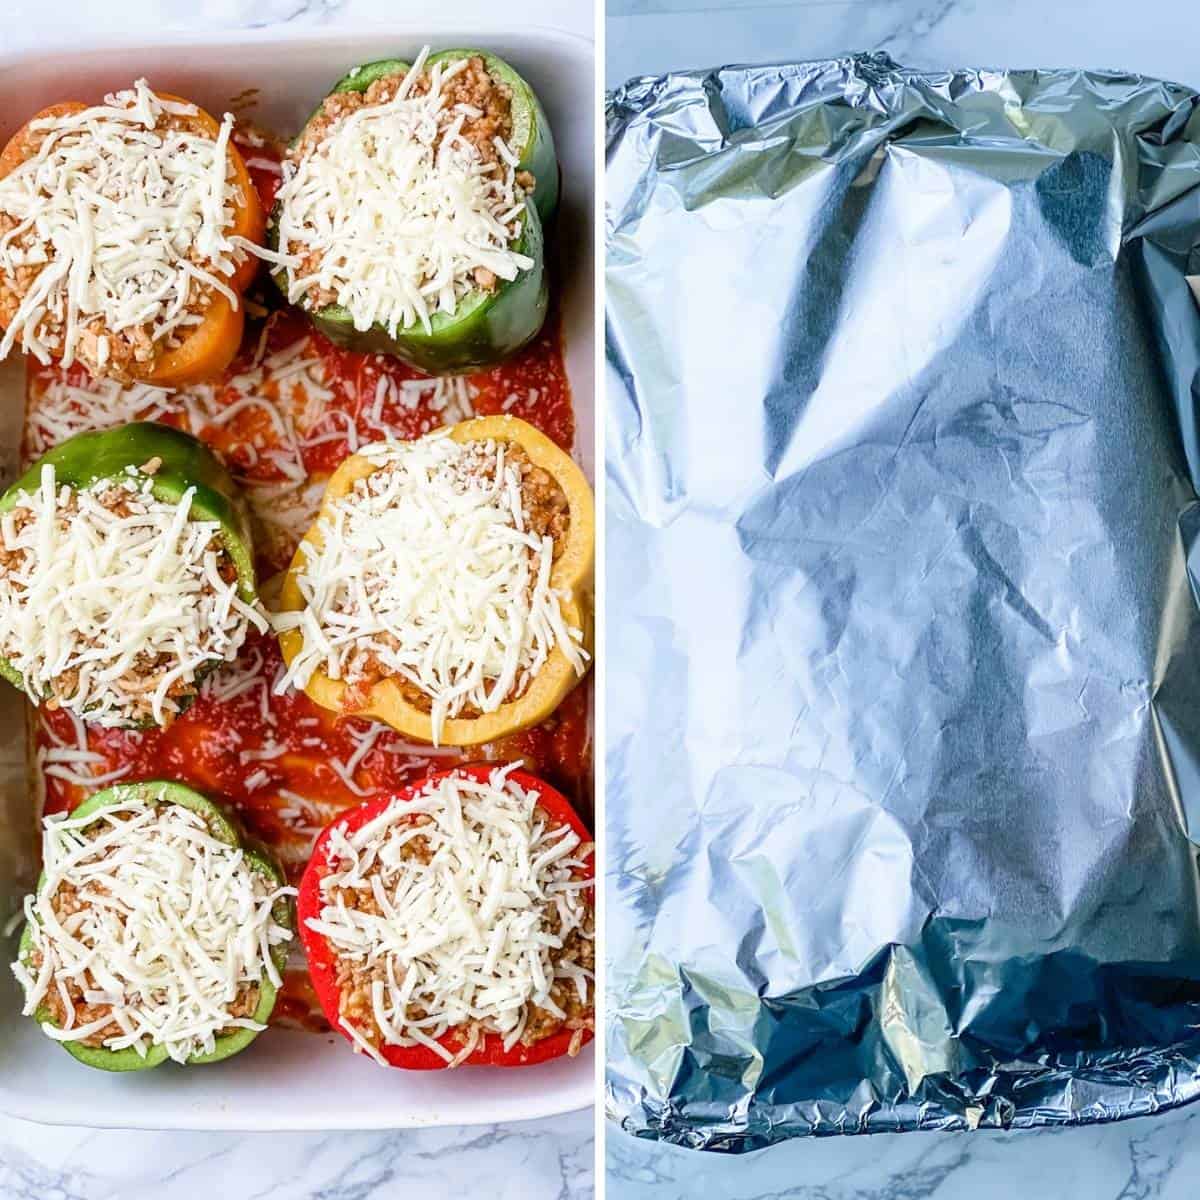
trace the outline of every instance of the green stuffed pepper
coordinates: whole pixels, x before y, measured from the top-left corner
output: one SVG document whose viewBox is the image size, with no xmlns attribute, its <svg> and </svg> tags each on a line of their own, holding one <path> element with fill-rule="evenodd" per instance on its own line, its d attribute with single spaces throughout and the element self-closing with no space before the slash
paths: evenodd
<svg viewBox="0 0 1200 1200">
<path fill-rule="evenodd" d="M 458 373 L 493 365 L 519 350 L 539 333 L 548 305 L 543 227 L 555 215 L 559 190 L 558 166 L 546 114 L 528 83 L 502 59 L 482 51 L 458 49 L 421 57 L 405 90 L 412 63 L 388 58 L 355 68 L 336 83 L 295 140 L 269 228 L 270 241 L 281 258 L 274 280 L 332 342 L 349 350 L 391 354 L 430 374 Z M 443 78 L 433 99 L 434 77 Z"/>
<path fill-rule="evenodd" d="M 278 864 L 262 849 L 248 842 L 214 803 L 191 789 L 171 781 L 116 785 L 89 798 L 69 816 L 48 818 L 43 825 L 43 870 L 35 894 L 26 899 L 26 923 L 13 969 L 25 991 L 25 1011 L 74 1057 L 89 1066 L 115 1072 L 149 1069 L 169 1060 L 188 1065 L 217 1062 L 241 1051 L 264 1029 L 274 1007 L 294 929 L 290 889 Z"/>
<path fill-rule="evenodd" d="M 233 660 L 250 626 L 266 627 L 259 606 L 248 507 L 228 472 L 201 441 L 179 430 L 155 423 L 136 423 L 112 430 L 79 434 L 44 455 L 0 497 L 0 673 L 37 703 L 62 707 L 101 725 L 123 727 L 165 726 L 189 705 L 203 676 L 222 662 Z"/>
</svg>

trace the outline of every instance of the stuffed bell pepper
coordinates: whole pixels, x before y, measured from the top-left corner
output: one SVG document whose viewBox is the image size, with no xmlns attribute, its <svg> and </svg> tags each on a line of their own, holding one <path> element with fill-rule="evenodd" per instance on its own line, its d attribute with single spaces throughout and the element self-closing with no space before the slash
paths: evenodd
<svg viewBox="0 0 1200 1200">
<path fill-rule="evenodd" d="M 138 81 L 130 89 L 106 96 L 102 103 L 62 102 L 40 111 L 0 151 L 0 344 L 0 359 L 15 346 L 42 361 L 81 362 L 93 376 L 176 388 L 218 375 L 238 352 L 244 325 L 242 295 L 255 275 L 266 222 L 243 159 L 231 143 L 232 116 L 219 122 L 197 106 Z"/>
<path fill-rule="evenodd" d="M 113 430 L 76 435 L 49 452 L 0 497 L 0 673 L 37 703 L 62 708 L 105 726 L 165 726 L 187 706 L 206 672 L 234 658 L 250 627 L 267 628 L 259 610 L 248 510 L 231 477 L 206 446 L 186 433 L 159 424 L 137 423 Z"/>
<path fill-rule="evenodd" d="M 43 831 L 43 871 L 35 893 L 25 900 L 26 923 L 13 969 L 24 991 L 25 1013 L 38 1021 L 45 1033 L 84 1064 L 112 1072 L 152 1068 L 169 1059 L 182 1064 L 214 1063 L 241 1051 L 264 1029 L 273 1008 L 293 930 L 289 889 L 279 866 L 262 850 L 244 843 L 240 833 L 210 800 L 178 783 L 153 781 L 112 787 L 89 798 L 71 814 L 46 818 Z"/>
<path fill-rule="evenodd" d="M 593 1036 L 594 982 L 593 851 L 589 834 L 566 800 L 547 784 L 511 766 L 462 766 L 341 815 L 319 838 L 299 888 L 298 919 L 314 988 L 329 1022 L 361 1052 L 383 1065 L 412 1069 L 435 1069 L 468 1065 L 503 1067 L 532 1065 L 577 1052 Z"/>
<path fill-rule="evenodd" d="M 459 423 L 416 440 L 373 444 L 345 461 L 330 479 L 318 519 L 301 544 L 284 579 L 275 625 L 288 671 L 279 686 L 295 684 L 326 709 L 379 719 L 407 736 L 436 744 L 479 745 L 535 724 L 549 715 L 587 670 L 591 637 L 594 518 L 591 492 L 579 467 L 544 435 L 518 418 L 497 415 Z"/>
<path fill-rule="evenodd" d="M 279 262 L 274 276 L 290 302 L 301 305 L 321 332 L 346 349 L 393 354 L 430 375 L 460 372 L 494 364 L 531 341 L 544 323 L 548 300 L 542 228 L 556 208 L 559 182 L 553 142 L 544 112 L 530 87 L 505 61 L 478 50 L 450 50 L 431 55 L 426 48 L 413 63 L 388 59 L 358 67 L 340 80 L 311 117 L 290 149 L 269 232 Z"/>
</svg>

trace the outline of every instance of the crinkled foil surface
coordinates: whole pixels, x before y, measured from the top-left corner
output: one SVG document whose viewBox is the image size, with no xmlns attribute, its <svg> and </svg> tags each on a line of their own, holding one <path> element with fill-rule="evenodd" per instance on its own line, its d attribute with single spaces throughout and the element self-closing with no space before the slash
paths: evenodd
<svg viewBox="0 0 1200 1200">
<path fill-rule="evenodd" d="M 608 116 L 607 766 L 610 1115 L 631 1133 L 705 1149 L 740 1152 L 802 1134 L 1084 1123 L 1150 1112 L 1200 1096 L 1200 503 L 1200 313 L 1186 277 L 1200 273 L 1200 108 L 1191 90 L 1147 78 L 1075 71 L 918 73 L 865 57 L 637 79 L 610 97 Z"/>
</svg>

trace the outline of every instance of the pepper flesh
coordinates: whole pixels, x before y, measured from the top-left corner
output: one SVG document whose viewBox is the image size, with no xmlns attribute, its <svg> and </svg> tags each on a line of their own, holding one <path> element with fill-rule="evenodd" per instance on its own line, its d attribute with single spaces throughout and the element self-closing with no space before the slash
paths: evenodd
<svg viewBox="0 0 1200 1200">
<path fill-rule="evenodd" d="M 583 632 L 583 648 L 590 652 L 592 639 L 593 578 L 595 533 L 593 497 L 584 475 L 572 459 L 543 434 L 519 418 L 501 415 L 471 419 L 451 427 L 448 436 L 461 443 L 490 440 L 516 443 L 535 465 L 547 471 L 562 489 L 568 501 L 569 523 L 566 543 L 551 569 L 551 586 L 558 595 L 564 623 Z M 447 717 L 439 741 L 444 745 L 470 746 L 490 742 L 537 724 L 551 714 L 580 678 L 562 650 L 557 645 L 522 695 L 475 717 Z M 347 704 L 348 685 L 317 669 L 303 689 L 317 705 L 339 713 L 381 720 L 406 736 L 431 743 L 433 730 L 430 714 L 407 700 L 396 679 L 385 678 L 372 685 L 360 707 Z M 329 480 L 318 517 L 299 546 L 284 578 L 279 599 L 279 611 L 302 611 L 306 605 L 298 580 L 307 560 L 303 545 L 322 545 L 321 521 L 330 516 L 333 504 L 351 492 L 355 484 L 378 469 L 360 454 L 346 459 Z M 304 645 L 301 630 L 289 630 L 278 636 L 283 656 L 289 665 Z"/>
<path fill-rule="evenodd" d="M 219 375 L 235 357 L 242 341 L 245 319 L 243 303 L 235 306 L 222 294 L 214 292 L 201 320 L 178 345 L 155 356 L 149 363 L 133 365 L 130 372 L 137 380 L 157 386 L 176 388 L 201 382 Z M 240 152 L 230 143 L 226 152 L 234 171 L 236 196 L 232 223 L 226 236 L 239 236 L 257 245 L 265 238 L 265 217 L 258 194 Z M 48 106 L 32 116 L 0 150 L 0 178 L 4 178 L 29 157 L 28 133 L 35 121 L 70 115 L 84 110 L 90 106 L 80 101 L 65 101 Z M 233 274 L 224 281 L 239 297 L 247 290 L 257 274 L 259 259 L 247 252 Z M 221 124 L 207 111 L 171 93 L 155 92 L 159 100 L 192 105 L 196 110 L 195 117 L 209 138 L 216 140 Z"/>
<path fill-rule="evenodd" d="M 480 56 L 489 72 L 508 87 L 511 98 L 513 134 L 521 143 L 512 147 L 522 169 L 535 176 L 534 204 L 522 214 L 520 232 L 511 249 L 532 259 L 535 264 L 510 281 L 500 280 L 492 293 L 476 289 L 460 300 L 454 313 L 433 313 L 428 331 L 420 323 L 392 334 L 378 323 L 365 330 L 358 330 L 349 311 L 336 303 L 307 314 L 316 328 L 338 346 L 357 352 L 390 354 L 431 375 L 458 373 L 493 365 L 529 344 L 540 330 L 548 310 L 549 290 L 546 276 L 543 224 L 553 218 L 558 202 L 559 176 L 552 135 L 545 113 L 531 88 L 513 68 L 496 56 L 477 50 L 447 50 L 429 56 L 426 65 Z M 328 95 L 349 91 L 363 92 L 378 79 L 407 73 L 412 64 L 396 59 L 383 59 L 355 68 L 336 83 Z M 278 203 L 267 234 L 273 248 L 278 249 Z M 287 269 L 272 273 L 277 285 L 287 295 Z"/>
<path fill-rule="evenodd" d="M 330 840 L 334 827 L 351 834 L 379 815 L 395 800 L 408 801 L 431 784 L 457 774 L 486 782 L 496 768 L 496 763 L 466 765 L 431 775 L 391 795 L 372 800 L 338 817 L 319 835 L 300 884 L 297 902 L 297 922 L 315 993 L 330 1025 L 354 1044 L 341 1022 L 341 1000 L 337 977 L 337 958 L 326 937 L 308 927 L 307 920 L 319 918 L 322 907 L 321 882 L 332 870 Z M 505 1051 L 502 1036 L 488 1032 L 460 1065 L 511 1067 L 536 1065 L 568 1054 L 577 1032 L 564 1029 L 525 1046 L 520 1042 Z M 590 833 L 567 799 L 543 780 L 516 769 L 507 777 L 537 797 L 537 804 L 557 823 L 569 825 L 584 844 L 593 841 Z M 382 1045 L 378 1049 L 390 1066 L 413 1070 L 446 1069 L 447 1060 L 426 1046 Z M 453 1055 L 462 1047 L 462 1036 L 455 1030 L 450 1030 L 436 1041 Z M 593 1031 L 583 1030 L 580 1045 L 592 1041 Z"/>
<path fill-rule="evenodd" d="M 196 488 L 191 507 L 192 519 L 218 521 L 223 544 L 237 572 L 239 597 L 247 604 L 254 604 L 258 597 L 249 509 L 234 480 L 208 447 L 191 435 L 160 423 L 140 422 L 110 430 L 80 433 L 47 452 L 0 496 L 0 514 L 18 506 L 22 496 L 37 492 L 44 466 L 54 466 L 57 485 L 80 490 L 101 479 L 129 478 L 127 468 L 138 469 L 155 458 L 160 463 L 152 477 L 151 494 L 160 501 L 177 504 L 190 486 Z M 24 679 L 8 659 L 0 656 L 0 675 L 24 691 Z"/>
<path fill-rule="evenodd" d="M 168 781 L 154 780 L 131 784 L 120 784 L 97 793 L 80 805 L 71 815 L 76 818 L 99 814 L 104 808 L 123 803 L 132 798 L 160 798 L 162 802 L 176 804 L 201 814 L 211 835 L 232 846 L 241 846 L 249 866 L 282 888 L 286 880 L 281 867 L 264 848 L 247 840 L 239 828 L 208 798 L 181 784 Z M 128 1072 L 156 1067 L 168 1059 L 166 1047 L 153 1044 L 144 1056 L 132 1047 L 116 1050 L 74 1042 L 60 1042 L 64 1049 L 79 1061 L 94 1068 L 115 1072 Z M 213 1052 L 188 1056 L 187 1065 L 197 1065 L 221 1061 L 241 1051 L 261 1032 L 239 1027 L 217 1037 Z M 250 1019 L 265 1025 L 275 1005 L 278 990 L 265 973 L 259 981 L 259 1001 Z M 289 903 L 281 898 L 274 907 L 272 919 L 295 934 L 295 924 Z M 32 947 L 32 932 L 27 923 L 21 937 L 18 954 L 27 966 Z M 272 948 L 272 958 L 277 971 L 282 972 L 287 960 L 288 943 L 281 943 Z M 42 1006 L 32 1015 L 39 1024 L 57 1025 L 48 1006 Z M 44 873 L 39 879 L 36 890 L 40 893 L 45 883 Z"/>
</svg>

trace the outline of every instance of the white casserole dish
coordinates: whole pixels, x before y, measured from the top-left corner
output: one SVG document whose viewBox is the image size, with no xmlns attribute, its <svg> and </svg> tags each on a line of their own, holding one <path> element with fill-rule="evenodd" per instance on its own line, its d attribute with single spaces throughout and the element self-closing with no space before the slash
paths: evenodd
<svg viewBox="0 0 1200 1200">
<path fill-rule="evenodd" d="M 155 85 L 188 97 L 218 115 L 248 86 L 262 89 L 251 116 L 270 130 L 293 133 L 345 68 L 392 54 L 411 57 L 425 42 L 439 48 L 466 46 L 489 49 L 509 60 L 533 85 L 549 114 L 563 171 L 562 203 L 555 238 L 567 365 L 575 407 L 579 456 L 593 478 L 595 405 L 593 269 L 594 133 L 594 54 L 591 42 L 563 32 L 533 28 L 520 31 L 442 26 L 435 28 L 398 24 L 389 29 L 299 36 L 282 31 L 252 31 L 52 53 L 0 54 L 0 145 L 34 112 L 58 99 L 93 99 L 144 75 Z M 589 1106 L 593 1099 L 594 1043 L 576 1058 L 523 1069 L 476 1069 L 412 1073 L 382 1069 L 350 1051 L 342 1037 L 271 1029 L 229 1062 L 198 1068 L 171 1067 L 122 1076 L 87 1069 L 51 1043 L 20 1012 L 21 994 L 8 969 L 16 938 L 4 940 L 0 993 L 0 1110 L 11 1116 L 49 1123 L 132 1128 L 220 1130 L 370 1129 L 490 1123 L 548 1116 Z M 14 688 L 0 688 L 0 922 L 14 912 L 35 877 L 35 801 L 26 767 L 24 703 Z M 16 473 L 24 400 L 24 367 L 19 358 L 0 365 L 0 483 L 7 485 Z"/>
</svg>

